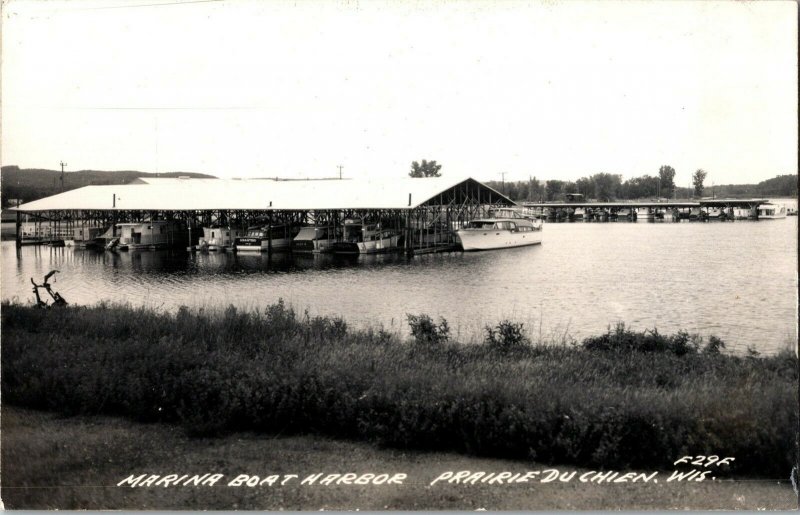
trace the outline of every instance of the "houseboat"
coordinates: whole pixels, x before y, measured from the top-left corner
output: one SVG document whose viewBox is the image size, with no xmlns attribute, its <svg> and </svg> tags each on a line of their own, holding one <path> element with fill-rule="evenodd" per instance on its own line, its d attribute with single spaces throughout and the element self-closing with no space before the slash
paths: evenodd
<svg viewBox="0 0 800 515">
<path fill-rule="evenodd" d="M 237 251 L 254 251 L 261 252 L 270 250 L 275 251 L 289 250 L 292 244 L 292 240 L 300 228 L 294 228 L 287 224 L 275 224 L 277 225 L 260 226 L 262 225 L 249 227 L 245 235 L 234 238 L 234 246 Z"/>
<path fill-rule="evenodd" d="M 234 246 L 235 239 L 244 236 L 245 231 L 239 228 L 215 226 L 203 227 L 203 237 L 198 241 L 198 246 L 201 250 L 216 251 L 223 251 Z"/>
<path fill-rule="evenodd" d="M 77 227 L 73 229 L 73 238 L 69 240 L 65 240 L 65 245 L 80 248 L 99 248 L 103 246 L 104 242 L 103 236 L 106 230 L 104 227 L 98 227 Z"/>
<path fill-rule="evenodd" d="M 400 237 L 396 232 L 390 229 L 383 229 L 380 223 L 365 223 L 359 219 L 348 219 L 344 221 L 343 230 L 343 241 L 337 242 L 332 246 L 333 252 L 340 254 L 367 254 L 387 252 L 398 249 Z"/>
<path fill-rule="evenodd" d="M 787 216 L 786 210 L 786 206 L 784 204 L 780 204 L 770 202 L 762 204 L 758 207 L 758 219 L 781 219 Z"/>
<path fill-rule="evenodd" d="M 511 209 L 500 209 L 490 213 L 490 217 L 473 220 L 464 228 L 455 231 L 464 251 L 485 250 L 507 248 L 538 244 L 542 242 L 542 223 L 523 216 Z"/>
<path fill-rule="evenodd" d="M 734 207 L 733 210 L 733 217 L 738 220 L 755 218 L 755 214 L 756 214 L 755 210 L 748 207 Z"/>
<path fill-rule="evenodd" d="M 304 253 L 323 253 L 332 251 L 333 244 L 337 241 L 337 233 L 335 228 L 331 226 L 313 227 L 302 227 L 297 235 L 293 240 L 291 246 L 293 252 Z"/>
<path fill-rule="evenodd" d="M 116 224 L 119 236 L 105 247 L 119 250 L 158 249 L 174 247 L 185 247 L 189 241 L 189 233 L 184 223 L 179 221 L 150 221 L 146 222 L 121 223 Z"/>
</svg>

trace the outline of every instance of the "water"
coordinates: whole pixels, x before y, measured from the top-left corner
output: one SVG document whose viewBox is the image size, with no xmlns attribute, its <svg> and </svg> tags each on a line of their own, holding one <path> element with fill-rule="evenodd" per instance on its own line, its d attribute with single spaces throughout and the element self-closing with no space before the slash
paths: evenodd
<svg viewBox="0 0 800 515">
<path fill-rule="evenodd" d="M 23 247 L 18 254 L 12 241 L 2 243 L 2 298 L 32 302 L 30 276 L 39 281 L 53 267 L 60 270 L 55 288 L 72 304 L 93 304 L 102 299 L 172 310 L 181 305 L 219 309 L 231 304 L 246 308 L 262 307 L 281 298 L 301 311 L 308 309 L 311 314 L 342 315 L 351 325 L 380 325 L 399 332 L 407 331 L 405 313 L 425 313 L 446 318 L 457 336 L 467 340 L 481 338 L 483 325 L 507 318 L 523 322 L 532 335 L 561 340 L 565 335 L 577 339 L 602 332 L 619 320 L 637 329 L 657 327 L 662 333 L 683 329 L 704 335 L 717 334 L 736 352 L 751 346 L 766 354 L 794 344 L 797 337 L 797 216 L 780 220 L 724 223 L 592 223 L 546 224 L 543 245 L 482 253 L 454 253 L 408 257 L 395 255 L 353 257 L 225 254 L 192 254 L 169 251 L 114 253 L 69 248 Z"/>
</svg>

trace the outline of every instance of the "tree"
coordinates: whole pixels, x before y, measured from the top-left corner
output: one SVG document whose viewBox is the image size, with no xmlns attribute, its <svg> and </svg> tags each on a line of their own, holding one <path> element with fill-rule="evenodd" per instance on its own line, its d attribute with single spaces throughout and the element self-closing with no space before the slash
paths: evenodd
<svg viewBox="0 0 800 515">
<path fill-rule="evenodd" d="M 659 170 L 660 189 L 661 195 L 668 198 L 672 197 L 675 186 L 674 182 L 675 172 L 674 168 L 668 165 L 663 165 Z"/>
<path fill-rule="evenodd" d="M 536 200 L 541 201 L 544 195 L 544 189 L 542 185 L 536 177 L 529 178 L 528 191 L 528 195 L 527 199 L 532 201 Z"/>
<path fill-rule="evenodd" d="M 576 186 L 578 193 L 583 194 L 585 199 L 589 199 L 593 196 L 595 187 L 594 188 L 594 184 L 590 178 L 583 177 L 576 180 Z"/>
<path fill-rule="evenodd" d="M 693 174 L 692 178 L 694 189 L 695 196 L 700 197 L 702 196 L 704 189 L 703 183 L 705 178 L 706 178 L 707 174 L 703 169 L 699 169 Z"/>
<path fill-rule="evenodd" d="M 548 201 L 556 200 L 556 197 L 563 191 L 564 181 L 558 180 L 548 180 L 545 184 L 545 190 L 547 202 Z"/>
<path fill-rule="evenodd" d="M 411 169 L 409 176 L 414 178 L 427 177 L 440 177 L 441 175 L 440 170 L 442 165 L 437 164 L 435 160 L 431 161 L 427 161 L 423 159 L 420 164 L 416 161 L 412 162 Z"/>
<path fill-rule="evenodd" d="M 595 199 L 602 202 L 611 201 L 620 189 L 621 183 L 621 176 L 617 174 L 599 173 L 592 176 L 591 178 L 595 186 Z"/>
</svg>

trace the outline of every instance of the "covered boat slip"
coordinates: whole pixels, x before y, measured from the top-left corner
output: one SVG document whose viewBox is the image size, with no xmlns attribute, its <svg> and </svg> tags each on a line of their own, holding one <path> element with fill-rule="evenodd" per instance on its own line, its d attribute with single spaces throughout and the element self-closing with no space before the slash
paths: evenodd
<svg viewBox="0 0 800 515">
<path fill-rule="evenodd" d="M 17 206 L 17 245 L 21 244 L 20 226 L 23 218 L 33 219 L 37 224 L 70 232 L 79 227 L 107 227 L 115 238 L 120 236 L 121 224 L 142 223 L 154 221 L 174 221 L 183 224 L 189 234 L 190 245 L 196 245 L 207 227 L 246 229 L 255 226 L 325 227 L 330 234 L 343 235 L 345 223 L 354 220 L 396 234 L 396 248 L 411 253 L 420 253 L 452 250 L 457 244 L 455 231 L 474 219 L 484 216 L 497 207 L 514 207 L 515 203 L 500 193 L 471 178 L 459 180 L 440 178 L 406 178 L 386 180 L 330 179 L 322 180 L 230 179 L 140 179 L 128 185 L 88 186 Z"/>
<path fill-rule="evenodd" d="M 593 214 L 594 219 L 622 218 L 635 219 L 646 221 L 661 218 L 677 221 L 681 219 L 694 220 L 733 219 L 750 219 L 769 218 L 762 213 L 761 205 L 770 202 L 765 199 L 728 199 L 724 198 L 714 199 L 706 198 L 695 201 L 651 200 L 611 202 L 585 201 L 581 195 L 571 195 L 580 199 L 568 197 L 567 202 L 523 202 L 522 205 L 534 212 L 537 217 L 551 219 L 591 219 Z"/>
</svg>

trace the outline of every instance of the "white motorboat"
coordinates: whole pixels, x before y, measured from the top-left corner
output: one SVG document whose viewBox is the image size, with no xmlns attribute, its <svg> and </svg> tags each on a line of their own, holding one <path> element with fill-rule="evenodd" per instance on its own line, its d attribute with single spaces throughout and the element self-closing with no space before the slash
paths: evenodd
<svg viewBox="0 0 800 515">
<path fill-rule="evenodd" d="M 473 220 L 464 229 L 459 229 L 456 233 L 463 249 L 467 251 L 508 248 L 538 244 L 542 242 L 542 221 L 535 221 L 518 213 L 512 209 L 500 209 L 490 213 L 490 217 Z"/>
</svg>

